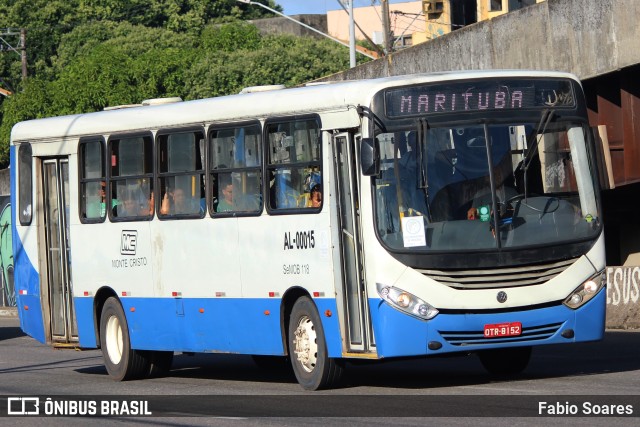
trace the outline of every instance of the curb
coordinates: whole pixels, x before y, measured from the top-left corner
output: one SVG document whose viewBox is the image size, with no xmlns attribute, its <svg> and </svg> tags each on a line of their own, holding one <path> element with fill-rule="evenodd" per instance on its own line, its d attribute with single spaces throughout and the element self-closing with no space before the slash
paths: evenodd
<svg viewBox="0 0 640 427">
<path fill-rule="evenodd" d="M 0 307 L 0 317 L 18 317 L 17 314 L 17 308 L 15 307 Z"/>
</svg>

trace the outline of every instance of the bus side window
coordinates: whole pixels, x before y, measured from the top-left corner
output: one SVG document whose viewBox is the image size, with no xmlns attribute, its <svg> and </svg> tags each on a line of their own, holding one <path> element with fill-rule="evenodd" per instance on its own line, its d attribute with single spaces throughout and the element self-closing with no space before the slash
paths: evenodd
<svg viewBox="0 0 640 427">
<path fill-rule="evenodd" d="M 112 208 L 111 213 L 113 219 L 136 220 L 147 220 L 152 218 L 155 211 L 153 187 L 153 172 L 152 139 L 150 134 L 113 138 L 109 140 L 109 150 L 111 161 L 111 172 L 109 178 L 109 191 Z"/>
<path fill-rule="evenodd" d="M 314 118 L 304 118 L 292 121 L 275 121 L 267 124 L 268 145 L 269 199 L 269 207 L 271 211 L 284 211 L 296 209 L 313 209 L 317 211 L 321 206 L 321 195 L 319 191 L 322 187 L 321 143 L 320 128 L 318 120 Z M 316 202 L 312 202 L 312 190 L 317 186 L 314 196 Z"/>
<path fill-rule="evenodd" d="M 262 188 L 261 149 L 262 145 L 261 132 L 261 127 L 259 123 L 250 123 L 213 129 L 209 134 L 210 172 L 209 180 L 212 198 L 210 206 L 212 215 L 241 215 L 256 214 L 262 211 Z"/>
<path fill-rule="evenodd" d="M 81 140 L 79 148 L 80 164 L 80 217 L 82 222 L 102 222 L 106 218 L 107 208 L 106 180 L 104 158 L 105 158 L 103 138 L 92 138 L 88 140 Z"/>
<path fill-rule="evenodd" d="M 173 217 L 186 218 L 200 218 L 204 216 L 205 209 L 203 208 L 205 196 L 204 165 L 204 133 L 200 130 L 191 131 L 173 132 L 167 134 L 158 135 L 158 161 L 159 169 L 158 173 L 159 201 L 158 218 L 169 218 Z"/>
<path fill-rule="evenodd" d="M 32 176 L 32 146 L 28 143 L 24 143 L 19 146 L 18 153 L 18 158 L 19 164 L 18 173 L 19 183 L 18 181 L 19 191 L 19 220 L 21 225 L 30 225 L 32 218 L 33 209 L 32 204 L 33 195 Z"/>
</svg>

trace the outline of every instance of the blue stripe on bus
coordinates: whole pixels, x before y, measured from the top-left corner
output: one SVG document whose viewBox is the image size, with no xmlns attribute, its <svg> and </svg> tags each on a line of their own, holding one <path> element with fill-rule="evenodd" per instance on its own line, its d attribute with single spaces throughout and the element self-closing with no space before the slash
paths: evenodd
<svg viewBox="0 0 640 427">
<path fill-rule="evenodd" d="M 373 328 L 379 357 L 413 356 L 472 351 L 491 348 L 576 342 L 601 340 L 604 334 L 606 299 L 606 290 L 602 289 L 599 294 L 578 310 L 572 310 L 561 304 L 553 307 L 506 313 L 478 314 L 440 314 L 430 321 L 422 321 L 402 313 L 378 299 L 370 299 Z M 508 322 L 522 322 L 523 334 L 519 337 L 483 338 L 484 325 Z M 438 350 L 429 350 L 427 346 L 430 341 L 438 341 L 443 346 Z M 575 336 L 571 338 L 565 338 L 560 335 L 565 329 L 573 329 Z"/>
<path fill-rule="evenodd" d="M 604 290 L 578 310 L 572 310 L 562 305 L 552 307 L 507 313 L 477 314 L 440 314 L 430 321 L 425 322 L 399 312 L 378 299 L 370 299 L 370 304 L 378 354 L 380 358 L 424 355 L 471 351 L 501 347 L 565 343 L 598 340 L 603 338 L 605 317 L 606 294 Z M 280 299 L 219 299 L 145 298 L 125 297 L 121 299 L 129 324 L 132 346 L 138 349 L 284 355 L 280 327 Z M 335 299 L 314 299 L 322 320 L 330 357 L 341 357 L 341 343 Z M 74 299 L 79 328 L 80 346 L 88 348 L 96 348 L 96 337 L 93 325 L 93 298 L 79 297 Z M 482 336 L 484 325 L 521 321 L 524 334 L 518 337 L 491 338 L 487 339 Z M 439 341 L 443 347 L 438 350 L 428 350 L 429 341 Z M 563 338 L 561 332 L 572 328 L 576 335 L 572 338 Z"/>
<path fill-rule="evenodd" d="M 183 298 L 146 298 L 124 297 L 120 300 L 126 315 L 129 328 L 132 347 L 136 349 L 184 351 L 197 352 L 226 352 L 244 354 L 284 355 L 280 319 L 280 299 Z M 329 357 L 341 357 L 341 344 L 335 300 L 326 299 L 314 299 L 323 324 Z M 87 297 L 74 297 L 80 345 L 86 348 L 95 348 L 97 343 L 93 315 L 93 298 Z"/>
<path fill-rule="evenodd" d="M 80 347 L 87 348 L 95 348 L 99 345 L 95 328 L 99 328 L 99 325 L 94 324 L 93 306 L 94 298 L 90 297 L 74 297 L 74 306 L 79 342 Z"/>
<path fill-rule="evenodd" d="M 42 310 L 41 304 L 39 275 L 34 268 L 24 249 L 15 231 L 13 236 L 14 264 L 15 277 L 19 277 L 21 280 L 15 282 L 16 304 L 19 314 L 21 329 L 26 333 L 42 343 L 46 342 Z"/>
<path fill-rule="evenodd" d="M 18 295 L 17 301 L 17 305 L 19 312 L 20 324 L 21 328 L 24 332 L 42 343 L 46 343 L 45 333 L 42 313 L 42 309 L 39 296 L 29 295 Z"/>
<path fill-rule="evenodd" d="M 39 275 L 36 271 L 26 252 L 18 235 L 16 226 L 17 222 L 16 214 L 18 207 L 15 191 L 14 191 L 16 179 L 16 150 L 15 146 L 10 146 L 10 152 L 11 164 L 14 166 L 10 168 L 11 195 L 12 246 L 14 257 L 14 278 L 19 279 L 15 281 L 16 305 L 19 311 L 20 325 L 22 330 L 26 333 L 42 343 L 46 342 L 41 304 L 40 299 L 40 282 Z"/>
</svg>

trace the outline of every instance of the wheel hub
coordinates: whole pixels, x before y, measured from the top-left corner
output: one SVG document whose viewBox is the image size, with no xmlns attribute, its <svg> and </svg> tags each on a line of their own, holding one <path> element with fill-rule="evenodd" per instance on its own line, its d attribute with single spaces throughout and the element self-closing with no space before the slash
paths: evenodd
<svg viewBox="0 0 640 427">
<path fill-rule="evenodd" d="M 294 352 L 299 363 L 306 372 L 312 372 L 316 365 L 318 349 L 317 344 L 317 335 L 313 324 L 309 317 L 303 315 L 300 319 L 294 333 Z"/>
<path fill-rule="evenodd" d="M 106 329 L 106 341 L 107 353 L 112 363 L 117 364 L 121 361 L 123 349 L 123 344 L 122 329 L 119 321 L 116 316 L 110 316 L 107 322 Z"/>
</svg>

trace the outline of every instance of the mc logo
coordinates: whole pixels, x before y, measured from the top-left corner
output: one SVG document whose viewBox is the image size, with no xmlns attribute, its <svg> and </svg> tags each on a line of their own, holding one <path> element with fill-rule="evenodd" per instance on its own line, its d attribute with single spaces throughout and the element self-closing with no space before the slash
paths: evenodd
<svg viewBox="0 0 640 427">
<path fill-rule="evenodd" d="M 123 230 L 121 238 L 121 255 L 136 255 L 137 235 L 137 230 Z"/>
</svg>

